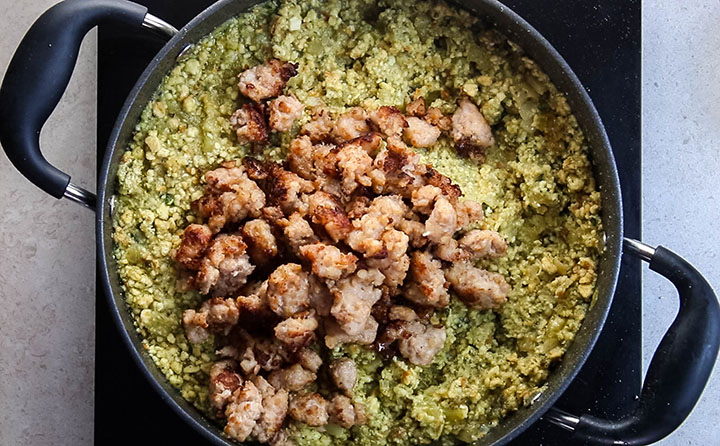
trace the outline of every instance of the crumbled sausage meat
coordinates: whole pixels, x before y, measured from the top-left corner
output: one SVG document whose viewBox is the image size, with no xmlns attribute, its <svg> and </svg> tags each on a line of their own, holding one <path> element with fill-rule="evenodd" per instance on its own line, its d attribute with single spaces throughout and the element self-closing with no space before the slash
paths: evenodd
<svg viewBox="0 0 720 446">
<path fill-rule="evenodd" d="M 491 128 L 478 108 L 469 98 L 463 97 L 459 102 L 458 108 L 453 115 L 452 120 L 452 135 L 459 153 L 479 162 L 484 162 L 485 156 L 484 150 L 495 143 Z"/>
<path fill-rule="evenodd" d="M 445 329 L 431 326 L 426 326 L 417 321 L 413 321 L 404 324 L 404 329 L 408 335 L 398 340 L 398 352 L 412 363 L 416 365 L 429 365 L 433 360 L 436 354 L 443 348 L 446 337 Z"/>
<path fill-rule="evenodd" d="M 481 203 L 469 200 L 461 200 L 455 204 L 458 223 L 458 226 L 464 229 L 473 224 L 483 219 L 484 215 Z"/>
<path fill-rule="evenodd" d="M 291 350 L 296 350 L 310 343 L 314 338 L 314 332 L 318 327 L 318 322 L 314 312 L 304 312 L 284 320 L 275 326 L 274 331 L 276 338 L 287 345 Z"/>
<path fill-rule="evenodd" d="M 269 102 L 268 106 L 269 110 L 269 122 L 270 128 L 274 131 L 281 131 L 283 132 L 291 130 L 294 121 L 302 116 L 304 105 L 293 95 L 287 96 L 283 95 Z"/>
<path fill-rule="evenodd" d="M 284 421 L 288 411 L 289 397 L 287 390 L 283 389 L 276 389 L 261 376 L 254 376 L 253 382 L 260 392 L 262 396 L 262 413 L 255 426 L 252 432 L 252 436 L 259 442 L 270 442 L 280 430 Z"/>
<path fill-rule="evenodd" d="M 356 197 L 349 202 L 346 207 L 346 213 L 349 219 L 354 219 L 361 218 L 367 211 L 372 201 L 369 197 L 361 195 L 361 196 Z"/>
<path fill-rule="evenodd" d="M 330 113 L 324 107 L 317 107 L 313 109 L 311 120 L 301 127 L 301 134 L 308 135 L 311 140 L 315 142 L 325 141 L 331 136 L 334 126 Z"/>
<path fill-rule="evenodd" d="M 300 264 L 289 263 L 278 267 L 269 277 L 268 282 L 268 286 L 267 297 L 269 305 L 273 312 L 282 317 L 286 318 L 290 317 L 299 312 L 307 310 L 309 306 L 309 283 L 308 274 L 304 272 Z"/>
<path fill-rule="evenodd" d="M 285 354 L 279 347 L 279 343 L 272 343 L 256 339 L 243 329 L 237 328 L 229 334 L 230 344 L 217 351 L 217 354 L 223 357 L 235 359 L 238 363 L 240 370 L 247 376 L 251 376 L 257 374 L 263 366 L 267 366 L 271 362 L 275 363 L 271 369 L 278 368 L 284 361 Z"/>
<path fill-rule="evenodd" d="M 289 218 L 283 230 L 290 246 L 294 252 L 299 254 L 301 246 L 316 242 L 318 240 L 309 223 L 298 213 L 292 213 Z"/>
<path fill-rule="evenodd" d="M 242 383 L 242 377 L 235 372 L 235 363 L 231 360 L 223 360 L 215 363 L 211 366 L 209 374 L 209 393 L 210 405 L 217 413 L 222 414 L 236 389 L 240 387 Z"/>
<path fill-rule="evenodd" d="M 282 210 L 279 206 L 266 206 L 262 211 L 262 218 L 263 218 L 270 223 L 279 227 L 283 228 L 287 225 L 288 221 L 285 215 Z"/>
<path fill-rule="evenodd" d="M 449 131 L 452 127 L 452 119 L 448 116 L 443 115 L 442 111 L 437 108 L 431 107 L 427 109 L 427 112 L 424 118 L 428 122 L 438 127 L 443 131 Z"/>
<path fill-rule="evenodd" d="M 328 421 L 328 402 L 322 396 L 317 393 L 309 393 L 301 395 L 295 395 L 290 402 L 289 414 L 296 420 L 311 426 L 324 426 Z"/>
<path fill-rule="evenodd" d="M 344 253 L 334 245 L 328 245 L 320 243 L 315 243 L 302 246 L 299 251 L 303 257 L 311 262 L 313 273 L 317 276 L 324 279 L 337 280 L 355 271 L 358 258 L 353 253 Z"/>
<path fill-rule="evenodd" d="M 308 197 L 308 211 L 311 217 L 313 223 L 322 225 L 329 236 L 336 242 L 345 239 L 353 228 L 347 215 L 334 196 L 324 191 L 318 191 Z"/>
<path fill-rule="evenodd" d="M 345 195 L 349 195 L 357 188 L 361 186 L 372 186 L 372 179 L 367 175 L 373 167 L 373 160 L 364 148 L 359 144 L 353 143 L 349 143 L 342 146 L 336 155 L 339 171 L 340 169 L 342 180 L 342 190 Z"/>
<path fill-rule="evenodd" d="M 193 205 L 201 218 L 207 218 L 207 224 L 214 233 L 219 232 L 229 222 L 235 220 L 239 221 L 248 214 L 242 202 L 244 197 L 234 192 L 226 192 L 220 195 L 205 195 L 193 203 Z"/>
<path fill-rule="evenodd" d="M 369 317 L 360 331 L 353 335 L 348 334 L 336 321 L 329 319 L 325 319 L 325 343 L 327 347 L 331 349 L 340 344 L 349 343 L 356 343 L 364 345 L 372 344 L 376 337 L 379 323 L 374 318 Z"/>
<path fill-rule="evenodd" d="M 355 419 L 355 425 L 365 425 L 368 421 L 368 417 L 366 411 L 365 405 L 361 403 L 354 403 Z"/>
<path fill-rule="evenodd" d="M 425 101 L 423 97 L 419 97 L 406 105 L 405 111 L 408 116 L 417 117 L 423 117 L 426 113 L 426 108 Z"/>
<path fill-rule="evenodd" d="M 389 308 L 388 314 L 388 319 L 392 321 L 405 321 L 409 322 L 417 319 L 418 317 L 414 310 L 410 307 L 399 305 L 394 305 Z"/>
<path fill-rule="evenodd" d="M 200 344 L 206 341 L 211 333 L 222 333 L 227 334 L 233 326 L 237 323 L 240 312 L 234 299 L 224 299 L 221 297 L 215 297 L 205 301 L 197 311 L 193 310 L 186 310 L 183 314 L 183 326 L 185 329 L 185 334 L 191 344 Z"/>
<path fill-rule="evenodd" d="M 469 262 L 461 262 L 453 265 L 445 274 L 453 289 L 460 299 L 470 307 L 478 309 L 495 309 L 500 307 L 506 301 L 507 296 L 511 289 L 505 280 L 502 275 L 484 270 L 474 266 Z"/>
<path fill-rule="evenodd" d="M 335 137 L 342 141 L 349 141 L 371 131 L 367 123 L 367 113 L 361 108 L 355 107 L 338 117 L 335 123 L 334 130 Z"/>
<path fill-rule="evenodd" d="M 238 322 L 239 310 L 235 299 L 230 298 L 226 299 L 219 297 L 214 297 L 205 302 L 200 308 L 200 311 L 207 311 L 208 314 L 206 320 L 210 329 L 214 331 L 226 333 Z"/>
<path fill-rule="evenodd" d="M 247 177 L 254 181 L 260 181 L 268 179 L 268 172 L 266 168 L 266 163 L 256 158 L 252 157 L 245 157 L 242 161 L 241 165 Z M 222 163 L 223 166 L 231 164 L 235 165 L 238 163 L 233 162 L 229 163 Z"/>
<path fill-rule="evenodd" d="M 255 356 L 255 352 L 251 347 L 247 347 L 241 352 L 243 353 L 238 352 L 238 357 L 239 365 L 244 374 L 247 376 L 257 375 L 261 367 L 257 360 Z"/>
<path fill-rule="evenodd" d="M 429 325 L 434 309 L 448 306 L 451 290 L 471 308 L 496 308 L 505 301 L 510 288 L 501 275 L 476 268 L 471 262 L 481 257 L 491 259 L 504 254 L 508 247 L 498 232 L 477 229 L 484 213 L 479 203 L 460 199 L 462 191 L 452 180 L 428 165 L 403 140 L 416 147 L 430 147 L 455 124 L 456 145 L 478 144 L 477 108 L 466 99 L 461 100 L 454 122 L 437 109 L 426 109 L 423 97 L 405 106 L 407 117 L 394 107 L 381 107 L 367 115 L 361 108 L 350 109 L 333 123 L 328 111 L 318 107 L 290 145 L 286 164 L 251 158 L 224 163 L 206 174 L 205 195 L 193 204 L 203 223 L 187 227 L 174 254 L 188 285 L 217 296 L 183 314 L 183 324 L 191 344 L 204 342 L 217 332 L 219 360 L 210 370 L 210 406 L 227 417 L 226 433 L 234 439 L 286 444 L 289 440 L 283 425 L 287 412 L 295 420 L 318 427 L 330 422 L 346 428 L 368 422 L 365 409 L 349 399 L 358 378 L 355 363 L 349 358 L 336 359 L 325 374 L 322 370 L 323 358 L 317 351 L 316 338 L 332 349 L 345 342 L 373 346 L 387 358 L 396 352 L 415 365 L 429 365 L 445 343 L 445 328 Z M 281 61 L 272 61 L 241 74 L 241 86 L 257 99 L 281 95 L 284 84 Z M 304 111 L 296 97 L 287 94 L 268 103 L 272 130 L 287 131 Z M 331 378 L 338 392 L 329 402 L 316 393 L 289 394 L 305 390 L 320 374 Z M 242 110 L 233 117 L 232 126 L 248 131 Z M 246 105 L 245 110 L 262 110 L 263 104 Z M 451 264 L 444 272 L 442 260 Z M 410 300 L 413 308 L 401 304 Z M 247 284 L 250 273 L 257 275 Z"/>
<path fill-rule="evenodd" d="M 209 194 L 196 201 L 194 204 L 200 216 L 209 220 L 207 224 L 214 233 L 220 231 L 228 222 L 233 223 L 239 222 L 249 216 L 257 218 L 261 215 L 261 211 L 265 204 L 265 194 L 253 180 L 249 179 L 242 167 L 221 167 L 206 174 L 207 190 Z"/>
<path fill-rule="evenodd" d="M 299 350 L 296 354 L 299 364 L 305 369 L 314 373 L 317 373 L 323 363 L 322 359 L 318 353 L 311 349 L 306 347 Z"/>
<path fill-rule="evenodd" d="M 413 253 L 410 265 L 410 280 L 406 287 L 405 297 L 414 302 L 421 305 L 435 307 L 444 307 L 449 304 L 450 298 L 445 286 L 445 279 L 442 267 L 442 263 L 427 252 L 417 251 Z"/>
<path fill-rule="evenodd" d="M 224 430 L 225 434 L 233 439 L 241 442 L 246 440 L 255 427 L 262 412 L 262 396 L 256 386 L 250 381 L 245 381 L 245 383 L 234 392 L 229 403 L 226 408 L 225 413 L 227 418 L 227 422 Z"/>
<path fill-rule="evenodd" d="M 455 144 L 455 148 L 458 153 L 462 156 L 468 158 L 478 164 L 481 164 L 485 162 L 486 158 L 485 148 L 479 145 L 474 143 L 469 137 L 458 140 Z"/>
<path fill-rule="evenodd" d="M 370 132 L 348 141 L 341 143 L 338 147 L 342 149 L 348 146 L 356 146 L 362 148 L 368 155 L 372 156 L 376 156 L 379 151 L 382 142 L 382 138 L 379 133 L 374 132 Z"/>
<path fill-rule="evenodd" d="M 434 253 L 436 257 L 447 262 L 455 263 L 468 260 L 470 258 L 470 254 L 467 250 L 460 248 L 458 241 L 452 238 L 445 238 L 434 247 Z"/>
<path fill-rule="evenodd" d="M 435 243 L 440 243 L 444 240 L 452 237 L 457 230 L 457 215 L 455 209 L 447 199 L 441 196 L 436 201 L 433 209 L 425 224 L 426 231 L 425 234 L 429 240 Z"/>
<path fill-rule="evenodd" d="M 245 295 L 249 296 L 253 295 L 258 297 L 262 299 L 265 299 L 267 291 L 267 280 L 262 281 L 252 281 L 246 284 L 242 291 Z"/>
<path fill-rule="evenodd" d="M 260 265 L 266 264 L 272 259 L 278 255 L 278 246 L 274 235 L 273 235 L 271 226 L 264 219 L 256 219 L 245 222 L 242 231 L 243 240 L 248 244 L 248 252 L 253 263 Z"/>
<path fill-rule="evenodd" d="M 186 268 L 197 270 L 201 265 L 203 256 L 211 241 L 212 237 L 212 231 L 207 225 L 191 224 L 185 230 L 182 237 L 180 245 L 175 255 L 175 259 Z"/>
<path fill-rule="evenodd" d="M 318 191 L 306 196 L 308 206 L 308 210 L 310 214 L 313 214 L 318 208 L 322 207 L 331 208 L 335 208 L 339 206 L 339 201 L 338 197 L 326 192 L 322 191 Z"/>
<path fill-rule="evenodd" d="M 241 369 L 245 374 L 256 374 L 259 370 L 259 364 L 255 354 L 260 352 L 258 346 L 262 341 L 249 333 L 243 328 L 237 327 L 228 334 L 228 345 L 215 352 L 222 356 L 221 357 L 234 359 L 238 361 Z M 241 364 L 242 358 L 246 358 L 255 362 L 254 366 L 250 367 L 251 373 Z M 254 369 L 257 365 L 257 370 Z"/>
<path fill-rule="evenodd" d="M 441 130 L 437 127 L 420 118 L 414 117 L 408 117 L 406 121 L 407 127 L 404 131 L 404 138 L 407 143 L 415 147 L 424 148 L 433 146 L 437 141 L 441 134 Z"/>
<path fill-rule="evenodd" d="M 348 245 L 354 250 L 365 254 L 368 258 L 382 252 L 383 246 L 381 239 L 382 234 L 386 229 L 394 227 L 400 223 L 407 210 L 407 206 L 403 203 L 402 198 L 398 196 L 391 195 L 389 196 L 382 196 L 375 198 L 365 214 L 359 219 L 352 221 L 353 229 L 348 236 L 347 241 Z"/>
<path fill-rule="evenodd" d="M 255 267 L 250 263 L 249 257 L 246 253 L 247 247 L 240 236 L 224 234 L 219 234 L 212 242 L 201 265 L 194 282 L 196 286 L 202 294 L 206 294 L 211 290 L 215 296 L 230 296 L 237 293 L 246 282 L 247 278 L 253 271 Z"/>
<path fill-rule="evenodd" d="M 312 192 L 314 189 L 312 183 L 300 177 L 294 173 L 286 170 L 277 164 L 273 163 L 268 165 L 268 196 L 271 205 L 278 205 L 287 216 L 297 211 L 306 212 L 306 206 L 301 198 L 301 194 Z"/>
<path fill-rule="evenodd" d="M 267 299 L 267 293 L 268 281 L 266 280 L 261 282 L 253 282 L 248 284 L 241 290 L 241 294 L 236 299 L 237 306 L 242 314 L 257 317 L 263 317 L 268 316 L 269 310 Z"/>
<path fill-rule="evenodd" d="M 269 375 L 268 380 L 275 388 L 281 389 L 285 389 L 289 391 L 300 391 L 306 386 L 315 381 L 317 377 L 315 373 L 304 368 L 299 364 L 294 364 L 287 368 L 274 371 Z"/>
<path fill-rule="evenodd" d="M 237 138 L 240 143 L 266 143 L 268 139 L 268 129 L 264 114 L 264 108 L 262 104 L 254 103 L 247 103 L 233 113 L 230 118 L 231 127 L 235 130 Z"/>
<path fill-rule="evenodd" d="M 309 281 L 309 293 L 310 305 L 316 312 L 320 316 L 325 317 L 330 315 L 330 311 L 333 303 L 333 298 L 331 293 L 325 282 L 313 275 L 311 275 Z"/>
<path fill-rule="evenodd" d="M 356 335 L 365 330 L 367 321 L 370 317 L 372 306 L 380 299 L 382 292 L 378 287 L 384 282 L 384 276 L 376 269 L 363 269 L 346 278 L 339 280 L 331 290 L 334 297 L 334 301 L 331 312 L 342 328 L 348 335 Z"/>
<path fill-rule="evenodd" d="M 278 96 L 282 93 L 288 80 L 297 74 L 297 64 L 286 62 L 282 62 L 276 59 L 270 59 L 265 63 L 248 69 L 240 73 L 238 85 L 241 93 L 256 102 L 269 98 Z"/>
<path fill-rule="evenodd" d="M 355 408 L 351 400 L 347 396 L 341 395 L 336 395 L 330 400 L 328 408 L 329 421 L 347 429 L 356 424 L 356 419 Z"/>
<path fill-rule="evenodd" d="M 237 166 L 235 162 L 222 163 L 217 169 L 209 171 L 205 174 L 206 190 L 211 193 L 218 194 L 223 192 L 234 191 L 245 186 L 248 178 L 244 166 Z"/>
<path fill-rule="evenodd" d="M 384 193 L 399 194 L 404 197 L 409 198 L 414 190 L 426 183 L 422 176 L 426 173 L 427 166 L 421 163 L 420 158 L 418 154 L 409 150 L 402 141 L 395 137 L 387 139 L 387 150 L 382 151 L 375 159 L 374 163 L 378 170 L 383 173 L 382 182 L 373 185 L 374 190 Z"/>
<path fill-rule="evenodd" d="M 230 345 L 227 345 L 217 350 L 216 349 L 216 354 L 219 358 L 228 359 L 236 359 L 239 357 L 239 353 L 238 349 L 234 346 Z"/>
<path fill-rule="evenodd" d="M 369 118 L 374 125 L 386 136 L 401 136 L 405 128 L 408 127 L 408 123 L 400 110 L 395 107 L 389 106 L 382 106 L 369 114 Z"/>
<path fill-rule="evenodd" d="M 428 241 L 426 236 L 424 236 L 425 230 L 425 224 L 417 220 L 403 219 L 397 228 L 409 236 L 410 245 L 414 248 L 421 248 L 426 245 Z"/>
<path fill-rule="evenodd" d="M 343 197 L 342 181 L 337 166 L 337 155 L 338 148 L 334 146 L 330 146 L 325 144 L 314 145 L 315 155 L 315 169 L 318 174 L 314 182 L 317 189 L 327 193 L 336 197 Z M 324 159 L 317 154 L 323 152 L 328 153 L 328 157 Z"/>
<path fill-rule="evenodd" d="M 207 315 L 207 311 L 186 310 L 183 314 L 183 328 L 185 328 L 185 337 L 187 337 L 191 344 L 201 344 L 206 341 L 210 336 L 210 331 L 208 330 Z"/>
<path fill-rule="evenodd" d="M 455 204 L 457 200 L 462 194 L 461 190 L 458 185 L 454 184 L 450 178 L 440 173 L 435 169 L 428 166 L 423 176 L 427 184 L 440 188 L 442 192 L 451 203 Z"/>
<path fill-rule="evenodd" d="M 296 446 L 296 443 L 290 438 L 289 429 L 282 429 L 270 440 L 269 444 L 272 446 Z"/>
<path fill-rule="evenodd" d="M 303 178 L 311 181 L 315 176 L 314 167 L 314 151 L 311 139 L 307 136 L 300 136 L 290 141 L 289 148 L 288 160 L 291 170 Z"/>
<path fill-rule="evenodd" d="M 354 361 L 348 358 L 342 358 L 334 361 L 330 366 L 330 371 L 333 382 L 337 388 L 347 394 L 352 394 L 353 389 L 357 380 L 357 369 Z"/>
<path fill-rule="evenodd" d="M 280 369 L 287 361 L 289 356 L 289 353 L 285 345 L 276 339 L 268 340 L 270 339 L 253 338 L 251 342 L 255 357 L 259 366 L 266 371 L 272 371 Z"/>
<path fill-rule="evenodd" d="M 411 196 L 411 200 L 413 205 L 413 210 L 419 213 L 426 214 L 430 214 L 433 209 L 435 201 L 438 197 L 442 195 L 442 190 L 436 186 L 430 185 L 425 185 L 414 191 Z"/>
<path fill-rule="evenodd" d="M 472 230 L 465 234 L 459 241 L 459 246 L 464 249 L 470 252 L 473 258 L 488 257 L 494 258 L 499 257 L 505 254 L 507 250 L 507 244 L 500 234 L 492 230 Z"/>
<path fill-rule="evenodd" d="M 387 227 L 393 227 L 401 221 L 402 217 L 407 211 L 407 207 L 399 196 L 395 195 L 385 196 L 375 198 L 368 210 L 368 214 L 372 214 L 383 222 L 387 224 Z"/>
<path fill-rule="evenodd" d="M 382 244 L 382 248 L 380 252 L 366 259 L 367 266 L 371 268 L 376 268 L 385 276 L 384 284 L 391 288 L 398 287 L 402 284 L 405 279 L 410 263 L 410 259 L 406 253 L 408 249 L 409 241 L 408 235 L 401 231 L 393 229 L 389 229 L 384 231 L 380 239 Z"/>
<path fill-rule="evenodd" d="M 313 157 L 314 173 L 316 177 L 315 181 L 318 186 L 323 186 L 324 184 L 332 179 L 336 181 L 339 177 L 339 174 L 337 166 L 337 155 L 339 148 L 333 144 L 325 143 L 321 143 L 313 145 Z M 322 191 L 326 189 L 321 187 Z"/>
</svg>

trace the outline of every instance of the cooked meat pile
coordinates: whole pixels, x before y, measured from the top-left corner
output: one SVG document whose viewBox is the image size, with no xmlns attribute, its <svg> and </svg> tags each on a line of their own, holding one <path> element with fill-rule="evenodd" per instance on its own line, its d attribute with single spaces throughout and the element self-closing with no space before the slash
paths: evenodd
<svg viewBox="0 0 720 446">
<path fill-rule="evenodd" d="M 499 234 L 490 230 L 467 229 L 483 217 L 481 204 L 461 199 L 461 190 L 447 177 L 421 162 L 418 155 L 405 144 L 428 148 L 446 131 L 468 155 L 481 160 L 484 148 L 494 143 L 489 127 L 472 101 L 463 98 L 452 118 L 430 108 L 420 98 L 406 105 L 407 116 L 396 108 L 385 106 L 370 112 L 356 107 L 333 119 L 326 109 L 314 109 L 310 120 L 290 144 L 287 162 L 282 164 L 251 158 L 227 162 L 205 175 L 207 193 L 195 203 L 195 211 L 204 223 L 188 225 L 174 257 L 185 273 L 184 284 L 210 296 L 198 309 L 185 311 L 182 322 L 191 343 L 202 343 L 214 334 L 221 360 L 210 369 L 211 404 L 219 417 L 227 419 L 225 434 L 241 442 L 249 438 L 280 445 L 287 438 L 281 430 L 286 416 L 315 427 L 331 423 L 348 428 L 365 421 L 363 407 L 352 401 L 357 372 L 352 359 L 339 359 L 324 367 L 322 344 L 331 349 L 344 342 L 373 346 L 386 357 L 400 355 L 415 365 L 429 365 L 445 343 L 445 328 L 429 323 L 433 309 L 449 306 L 452 293 L 468 306 L 478 309 L 495 309 L 503 304 L 510 289 L 503 276 L 473 266 L 478 258 L 503 256 L 507 246 Z M 254 101 L 244 105 L 230 118 L 241 142 L 266 143 L 268 131 L 288 131 L 305 107 L 293 96 L 281 95 L 287 80 L 295 74 L 295 65 L 272 60 L 240 74 L 240 91 Z M 321 374 L 329 376 L 334 391 L 323 395 L 306 389 Z"/>
</svg>

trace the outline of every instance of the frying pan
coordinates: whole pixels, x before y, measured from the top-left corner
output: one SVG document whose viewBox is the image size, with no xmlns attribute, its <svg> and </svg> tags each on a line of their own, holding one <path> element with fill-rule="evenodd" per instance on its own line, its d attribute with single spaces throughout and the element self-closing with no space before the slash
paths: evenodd
<svg viewBox="0 0 720 446">
<path fill-rule="evenodd" d="M 507 444 L 541 416 L 568 431 L 568 442 L 596 445 L 644 445 L 653 443 L 668 435 L 684 421 L 701 395 L 715 362 L 720 344 L 720 307 L 712 288 L 697 270 L 680 257 L 664 247 L 651 247 L 641 242 L 623 237 L 623 217 L 618 174 L 609 142 L 600 118 L 584 88 L 562 57 L 537 31 L 511 10 L 496 0 L 467 0 L 457 4 L 491 24 L 518 44 L 538 63 L 567 98 L 587 140 L 595 176 L 602 195 L 602 218 L 605 231 L 605 249 L 599 261 L 596 296 L 577 335 L 557 367 L 549 377 L 546 388 L 532 403 L 505 418 L 476 444 L 497 446 Z M 146 7 L 124 0 L 66 0 L 51 8 L 38 19 L 21 42 L 8 68 L 0 90 L 0 142 L 12 163 L 27 179 L 52 196 L 72 200 L 95 211 L 98 271 L 117 328 L 139 367 L 157 392 L 180 417 L 215 445 L 234 444 L 222 435 L 220 427 L 188 403 L 168 382 L 145 351 L 122 293 L 117 268 L 112 253 L 112 214 L 118 164 L 143 110 L 166 75 L 184 50 L 230 18 L 242 13 L 259 2 L 250 0 L 221 0 L 198 15 L 179 31 L 146 11 Z M 70 181 L 70 176 L 49 164 L 40 152 L 39 135 L 43 125 L 59 101 L 70 79 L 83 37 L 94 26 L 111 23 L 156 33 L 170 38 L 138 80 L 117 118 L 99 174 L 97 196 Z M 619 420 L 606 420 L 589 415 L 575 416 L 552 406 L 572 381 L 592 350 L 604 323 L 612 302 L 623 252 L 649 263 L 650 269 L 666 277 L 678 290 L 680 309 L 653 356 L 637 403 L 631 415 Z"/>
</svg>

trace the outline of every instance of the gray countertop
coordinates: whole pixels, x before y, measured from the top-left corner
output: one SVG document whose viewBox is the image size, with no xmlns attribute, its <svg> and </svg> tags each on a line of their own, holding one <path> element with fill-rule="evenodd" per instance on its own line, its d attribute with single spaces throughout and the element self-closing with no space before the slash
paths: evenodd
<svg viewBox="0 0 720 446">
<path fill-rule="evenodd" d="M 0 302 L 4 305 L 0 316 L 0 445 L 83 445 L 93 443 L 93 415 L 95 257 L 92 213 L 71 203 L 53 199 L 32 186 L 14 170 L 5 156 L 0 154 Z M 720 244 L 713 228 L 720 219 L 720 97 L 719 79 L 720 75 L 720 2 L 708 0 L 677 2 L 646 0 L 643 6 L 643 170 L 643 238 L 648 244 L 662 244 L 680 253 L 696 265 L 715 286 L 720 288 L 720 265 L 716 251 Z M 72 174 L 74 183 L 93 189 L 95 181 L 96 45 L 94 32 L 84 43 L 76 71 L 65 97 L 45 128 L 41 140 L 48 160 Z M 643 281 L 644 366 L 677 311 L 676 293 L 669 283 L 644 269 Z M 660 443 L 666 446 L 715 444 L 720 436 L 720 382 L 716 372 L 697 407 L 682 427 Z M 31 24 L 55 0 L 0 0 L 3 11 L 1 18 L 0 67 L 3 73 L 20 39 Z"/>
</svg>

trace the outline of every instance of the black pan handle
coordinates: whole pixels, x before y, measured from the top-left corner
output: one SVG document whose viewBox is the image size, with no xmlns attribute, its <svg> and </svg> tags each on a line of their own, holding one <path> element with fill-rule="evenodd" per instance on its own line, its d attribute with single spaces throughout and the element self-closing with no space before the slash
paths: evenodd
<svg viewBox="0 0 720 446">
<path fill-rule="evenodd" d="M 57 198 L 68 198 L 94 210 L 96 198 L 94 194 L 70 183 L 70 176 L 51 165 L 42 155 L 39 145 L 40 131 L 59 101 L 67 86 L 76 62 L 80 45 L 85 35 L 98 24 L 110 23 L 149 28 L 161 33 L 172 35 L 178 31 L 170 25 L 147 13 L 147 7 L 125 0 L 65 0 L 46 11 L 33 25 L 22 40 L 11 61 L 0 89 L 0 142 L 11 162 L 29 180 L 44 191 Z"/>
<path fill-rule="evenodd" d="M 680 310 L 675 320 L 663 338 L 652 358 L 634 414 L 617 421 L 604 420 L 587 414 L 577 417 L 553 407 L 546 417 L 549 421 L 574 433 L 573 438 L 588 444 L 614 446 L 622 445 L 635 446 L 648 445 L 658 441 L 673 432 L 687 417 L 700 397 L 713 369 L 720 345 L 720 307 L 713 289 L 698 271 L 680 256 L 661 246 L 655 249 L 638 241 L 625 239 L 624 250 L 648 262 L 650 269 L 662 275 L 672 282 L 678 290 L 680 301 Z"/>
</svg>

